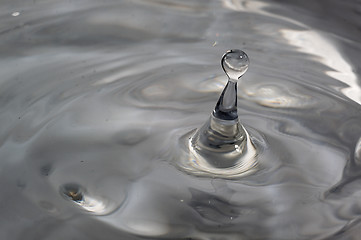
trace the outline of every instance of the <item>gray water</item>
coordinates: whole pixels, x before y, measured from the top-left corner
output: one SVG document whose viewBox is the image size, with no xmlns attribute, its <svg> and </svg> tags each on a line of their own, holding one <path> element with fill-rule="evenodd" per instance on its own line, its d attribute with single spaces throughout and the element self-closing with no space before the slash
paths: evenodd
<svg viewBox="0 0 361 240">
<path fill-rule="evenodd" d="M 361 97 L 360 76 L 361 2 L 356 0 L 284 1 L 251 1 L 243 0 L 203 1 L 137 0 L 133 1 L 51 0 L 1 0 L 0 9 L 0 239 L 9 240 L 118 239 L 269 240 L 312 239 L 359 240 L 361 233 Z M 182 137 L 203 124 L 208 118 L 227 80 L 219 63 L 222 54 L 231 47 L 246 51 L 251 63 L 247 73 L 238 84 L 238 115 L 259 150 L 257 159 L 261 166 L 256 172 L 236 179 L 201 176 L 184 171 L 179 166 Z"/>
</svg>

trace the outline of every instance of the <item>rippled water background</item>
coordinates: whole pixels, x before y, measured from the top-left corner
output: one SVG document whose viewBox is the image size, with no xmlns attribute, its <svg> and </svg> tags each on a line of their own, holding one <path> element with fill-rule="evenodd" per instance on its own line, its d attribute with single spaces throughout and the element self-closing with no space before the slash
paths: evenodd
<svg viewBox="0 0 361 240">
<path fill-rule="evenodd" d="M 26 1 L 2 0 L 0 12 L 0 239 L 32 240 L 49 239 L 122 239 L 265 240 L 316 239 L 359 240 L 361 235 L 361 99 L 360 76 L 361 2 L 357 0 L 335 1 L 331 0 L 309 1 L 250 1 L 244 0 L 200 1 L 152 0 L 114 1 L 71 0 L 67 1 L 41 0 Z M 222 54 L 231 47 L 246 51 L 252 63 L 239 86 L 238 111 L 242 122 L 263 148 L 258 157 L 262 167 L 260 171 L 242 178 L 229 180 L 194 176 L 185 173 L 177 167 L 177 150 L 181 136 L 203 124 L 208 118 L 227 79 L 219 64 Z M 76 197 L 76 190 L 85 195 L 81 202 Z"/>
</svg>

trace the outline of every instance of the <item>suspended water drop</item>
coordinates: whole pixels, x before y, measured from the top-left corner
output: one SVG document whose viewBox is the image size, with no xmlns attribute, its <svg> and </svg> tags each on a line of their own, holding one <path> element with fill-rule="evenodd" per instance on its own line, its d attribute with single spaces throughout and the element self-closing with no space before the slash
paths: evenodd
<svg viewBox="0 0 361 240">
<path fill-rule="evenodd" d="M 248 68 L 249 64 L 249 59 L 246 53 L 240 50 L 236 49 L 234 50 L 230 50 L 225 53 L 222 58 L 221 63 L 223 69 L 231 81 L 236 81 L 242 77 L 244 75 Z"/>
<path fill-rule="evenodd" d="M 247 54 L 240 50 L 228 50 L 223 56 L 221 62 L 222 67 L 228 77 L 228 81 L 219 99 L 213 112 L 213 116 L 219 119 L 226 120 L 234 120 L 238 118 L 237 109 L 237 80 L 241 78 L 245 73 L 248 69 L 249 61 Z"/>
<path fill-rule="evenodd" d="M 197 175 L 205 175 L 215 177 L 232 178 L 247 174 L 254 170 L 256 165 L 256 151 L 247 131 L 239 121 L 237 111 L 237 81 L 244 75 L 248 68 L 249 62 L 248 56 L 242 50 L 228 50 L 222 58 L 221 64 L 229 79 L 208 121 L 199 129 L 185 137 L 189 139 L 187 148 L 189 157 L 185 162 L 181 163 L 183 169 Z"/>
</svg>

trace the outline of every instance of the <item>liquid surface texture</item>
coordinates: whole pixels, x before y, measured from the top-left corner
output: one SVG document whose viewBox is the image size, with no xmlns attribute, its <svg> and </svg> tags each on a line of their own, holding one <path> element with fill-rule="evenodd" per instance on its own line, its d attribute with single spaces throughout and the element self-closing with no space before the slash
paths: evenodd
<svg viewBox="0 0 361 240">
<path fill-rule="evenodd" d="M 183 240 L 353 240 L 361 237 L 361 109 L 360 66 L 361 10 L 359 1 L 322 0 L 318 1 L 243 1 L 239 0 L 205 1 L 150 0 L 114 1 L 72 0 L 68 1 L 40 0 L 28 1 L 2 0 L 0 11 L 0 239 L 23 240 L 120 240 L 166 239 Z M 237 106 L 238 115 L 257 151 L 257 171 L 235 178 L 225 178 L 182 171 L 177 163 L 183 159 L 185 139 L 208 120 L 228 79 L 218 62 L 227 49 L 240 49 L 246 52 L 251 62 L 246 74 L 238 81 Z M 229 166 L 217 167 L 222 175 Z"/>
</svg>

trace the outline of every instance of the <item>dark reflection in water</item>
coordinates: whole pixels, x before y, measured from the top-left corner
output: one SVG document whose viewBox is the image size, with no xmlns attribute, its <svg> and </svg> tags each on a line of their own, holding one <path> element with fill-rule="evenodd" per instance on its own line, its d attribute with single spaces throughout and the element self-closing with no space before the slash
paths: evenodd
<svg viewBox="0 0 361 240">
<path fill-rule="evenodd" d="M 36 240 L 75 239 L 179 239 L 216 240 L 265 239 L 269 240 L 292 239 L 330 239 L 341 240 L 358 239 L 361 233 L 360 142 L 361 133 L 360 44 L 361 7 L 359 1 L 279 1 L 248 1 L 244 0 L 202 1 L 96 1 L 88 0 L 61 1 L 45 0 L 24 1 L 6 0 L 1 2 L 0 19 L 0 239 Z M 225 50 L 234 48 L 243 49 L 251 59 L 251 65 L 238 90 L 238 115 L 256 144 L 263 148 L 258 157 L 259 170 L 250 175 L 230 180 L 186 174 L 175 167 L 180 158 L 177 154 L 181 137 L 205 122 L 227 80 L 218 62 Z"/>
</svg>

